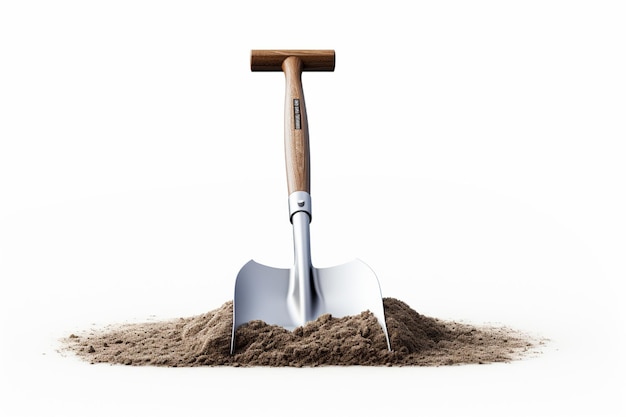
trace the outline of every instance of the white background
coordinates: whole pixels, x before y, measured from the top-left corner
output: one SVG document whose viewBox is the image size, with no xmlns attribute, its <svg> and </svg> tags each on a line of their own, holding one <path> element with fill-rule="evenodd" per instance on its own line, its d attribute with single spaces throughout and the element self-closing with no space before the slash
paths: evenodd
<svg viewBox="0 0 626 417">
<path fill-rule="evenodd" d="M 2 416 L 192 414 L 241 411 L 264 415 L 318 415 L 322 412 L 406 413 L 412 415 L 624 416 L 624 310 L 620 285 L 626 274 L 625 118 L 626 110 L 626 10 L 620 1 L 286 2 L 123 1 L 1 2 L 0 7 L 0 258 L 2 340 L 0 411 Z M 510 364 L 442 368 L 254 369 L 165 369 L 91 365 L 57 353 L 58 339 L 71 333 L 113 323 L 191 316 L 213 310 L 230 298 L 238 269 L 251 258 L 274 267 L 288 267 L 293 257 L 287 212 L 282 137 L 283 75 L 249 72 L 249 49 L 336 49 L 337 61 L 334 73 L 306 73 L 303 77 L 311 134 L 314 264 L 322 268 L 360 257 L 377 272 L 384 296 L 398 297 L 423 314 L 477 324 L 503 324 L 551 339 L 540 357 Z"/>
</svg>

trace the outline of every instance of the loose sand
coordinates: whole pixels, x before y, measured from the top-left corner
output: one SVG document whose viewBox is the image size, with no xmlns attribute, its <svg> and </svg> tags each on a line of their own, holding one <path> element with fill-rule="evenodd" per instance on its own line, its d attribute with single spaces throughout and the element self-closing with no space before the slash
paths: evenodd
<svg viewBox="0 0 626 417">
<path fill-rule="evenodd" d="M 432 366 L 508 362 L 536 354 L 544 341 L 536 339 L 507 327 L 478 326 L 428 317 L 420 314 L 398 299 L 386 297 L 383 301 L 392 351 L 388 350 L 383 332 L 375 317 L 367 311 L 355 316 L 336 318 L 326 315 L 291 332 L 283 328 L 256 321 L 245 324 L 238 329 L 235 355 L 229 353 L 232 324 L 232 301 L 224 303 L 221 307 L 202 315 L 168 321 L 118 325 L 71 335 L 62 340 L 64 347 L 87 362 L 132 365 L 173 367 L 216 366 L 249 366 L 298 367 L 355 365 L 376 366 Z"/>
</svg>

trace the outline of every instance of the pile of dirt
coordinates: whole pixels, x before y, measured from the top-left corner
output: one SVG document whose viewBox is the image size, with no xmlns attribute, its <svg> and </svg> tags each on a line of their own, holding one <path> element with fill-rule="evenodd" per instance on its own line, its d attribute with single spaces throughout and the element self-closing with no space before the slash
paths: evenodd
<svg viewBox="0 0 626 417">
<path fill-rule="evenodd" d="M 213 366 L 244 366 L 299 367 L 356 365 L 369 366 L 432 366 L 507 362 L 523 358 L 544 343 L 507 327 L 476 326 L 428 317 L 420 314 L 398 299 L 386 297 L 383 302 L 392 351 L 388 351 L 384 334 L 376 318 L 368 311 L 359 315 L 340 318 L 325 315 L 292 331 L 256 320 L 243 325 L 237 331 L 235 355 L 229 354 L 232 326 L 232 301 L 224 303 L 221 307 L 202 315 L 170 321 L 115 325 L 77 335 L 73 334 L 63 340 L 64 346 L 81 358 L 92 363 L 101 363 L 174 367 Z"/>
</svg>

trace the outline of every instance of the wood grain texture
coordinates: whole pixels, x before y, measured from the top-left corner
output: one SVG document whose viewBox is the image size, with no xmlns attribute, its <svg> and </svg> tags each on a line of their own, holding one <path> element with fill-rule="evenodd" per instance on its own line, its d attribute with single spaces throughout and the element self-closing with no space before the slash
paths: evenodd
<svg viewBox="0 0 626 417">
<path fill-rule="evenodd" d="M 297 57 L 302 61 L 301 71 L 334 71 L 335 63 L 335 50 L 251 50 L 251 71 L 282 71 L 282 64 L 286 58 L 293 56 Z"/>
<path fill-rule="evenodd" d="M 298 191 L 305 191 L 310 193 L 310 168 L 308 123 L 301 78 L 303 61 L 299 58 L 291 55 L 282 62 L 282 69 L 285 74 L 286 87 L 285 92 L 285 152 L 288 190 L 289 194 Z M 298 105 L 293 105 L 295 100 Z"/>
</svg>

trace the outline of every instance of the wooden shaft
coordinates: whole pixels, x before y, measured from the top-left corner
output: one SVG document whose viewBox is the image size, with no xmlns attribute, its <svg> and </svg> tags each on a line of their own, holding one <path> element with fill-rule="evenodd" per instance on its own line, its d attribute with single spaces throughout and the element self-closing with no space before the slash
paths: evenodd
<svg viewBox="0 0 626 417">
<path fill-rule="evenodd" d="M 301 78 L 303 62 L 299 57 L 290 56 L 282 61 L 282 69 L 285 74 L 286 87 L 285 92 L 285 116 L 284 120 L 285 138 L 285 153 L 288 190 L 289 195 L 296 191 L 304 191 L 310 194 L 310 167 L 308 123 Z"/>
<path fill-rule="evenodd" d="M 251 71 L 283 71 L 282 65 L 284 60 L 289 57 L 294 56 L 300 58 L 302 65 L 302 71 L 334 71 L 335 63 L 335 50 L 251 50 Z"/>
</svg>

